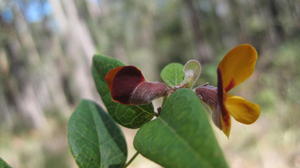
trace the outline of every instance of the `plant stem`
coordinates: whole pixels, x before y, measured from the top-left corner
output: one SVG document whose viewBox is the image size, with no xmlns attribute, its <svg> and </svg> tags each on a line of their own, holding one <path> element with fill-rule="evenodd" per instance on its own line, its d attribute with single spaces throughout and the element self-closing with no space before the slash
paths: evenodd
<svg viewBox="0 0 300 168">
<path fill-rule="evenodd" d="M 132 157 L 125 165 L 123 168 L 127 168 L 131 163 L 139 154 L 139 152 L 136 152 Z"/>
</svg>

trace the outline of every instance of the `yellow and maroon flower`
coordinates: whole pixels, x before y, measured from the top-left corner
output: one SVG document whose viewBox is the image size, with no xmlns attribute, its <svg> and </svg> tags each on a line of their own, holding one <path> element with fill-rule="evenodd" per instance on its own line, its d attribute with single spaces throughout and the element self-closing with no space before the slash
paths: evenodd
<svg viewBox="0 0 300 168">
<path fill-rule="evenodd" d="M 230 115 L 238 121 L 245 124 L 251 124 L 256 121 L 260 113 L 260 109 L 259 105 L 253 103 L 241 97 L 228 94 L 229 91 L 250 77 L 254 70 L 257 58 L 257 53 L 254 47 L 248 44 L 243 44 L 234 48 L 226 54 L 222 61 L 218 64 L 217 75 L 218 79 L 217 88 L 209 85 L 203 85 L 195 89 L 196 94 L 207 104 L 210 106 L 213 112 L 212 115 L 213 120 L 216 126 L 222 130 L 229 137 L 231 126 L 231 120 Z"/>
<path fill-rule="evenodd" d="M 121 66 L 113 69 L 106 74 L 105 80 L 109 87 L 111 95 L 113 100 L 122 104 L 128 104 L 132 105 L 145 104 L 151 103 L 153 99 L 167 95 L 170 88 L 163 83 L 157 82 L 147 82 L 139 69 L 133 66 Z"/>
</svg>

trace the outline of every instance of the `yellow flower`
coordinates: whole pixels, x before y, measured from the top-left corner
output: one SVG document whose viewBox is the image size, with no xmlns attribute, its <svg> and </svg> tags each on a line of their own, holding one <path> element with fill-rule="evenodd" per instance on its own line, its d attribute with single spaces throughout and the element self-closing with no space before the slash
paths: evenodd
<svg viewBox="0 0 300 168">
<path fill-rule="evenodd" d="M 237 86 L 251 76 L 254 70 L 257 58 L 257 53 L 254 47 L 248 44 L 243 44 L 238 46 L 237 46 L 227 53 L 218 66 L 217 72 L 218 80 L 217 88 L 208 85 L 204 85 L 197 88 L 195 90 L 198 96 L 206 103 L 212 108 L 213 112 L 212 117 L 215 124 L 218 127 L 225 133 L 225 135 L 229 136 L 231 127 L 231 120 L 230 115 L 234 117 L 238 121 L 244 124 L 251 124 L 256 121 L 260 113 L 260 109 L 259 105 L 253 103 L 241 97 L 237 96 L 230 95 L 228 92 L 232 89 Z"/>
</svg>

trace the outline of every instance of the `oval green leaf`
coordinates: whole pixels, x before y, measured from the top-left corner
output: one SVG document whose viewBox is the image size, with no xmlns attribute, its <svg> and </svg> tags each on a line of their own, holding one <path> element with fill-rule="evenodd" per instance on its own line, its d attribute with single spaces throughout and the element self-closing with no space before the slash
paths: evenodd
<svg viewBox="0 0 300 168">
<path fill-rule="evenodd" d="M 134 140 L 134 145 L 137 151 L 147 158 L 161 165 L 166 168 L 226 168 L 228 167 L 221 150 L 218 144 L 208 120 L 207 114 L 199 100 L 192 90 L 188 89 L 179 89 L 167 99 L 162 108 L 160 116 L 154 120 L 142 126 L 138 132 Z"/>
<path fill-rule="evenodd" d="M 76 162 L 80 168 L 122 168 L 126 162 L 127 154 L 127 148 L 125 139 L 120 129 L 108 115 L 95 103 L 91 101 L 87 100 L 82 100 L 78 106 L 76 110 L 72 115 L 69 121 L 68 126 L 68 141 L 71 152 Z"/>
<path fill-rule="evenodd" d="M 170 86 L 176 86 L 180 84 L 183 81 L 184 77 L 184 72 L 183 70 L 184 66 L 182 64 L 178 63 L 171 63 L 169 64 L 163 68 L 160 75 L 163 81 Z"/>
<path fill-rule="evenodd" d="M 0 168 L 11 168 L 4 160 L 0 157 Z"/>
<path fill-rule="evenodd" d="M 99 55 L 95 55 L 93 58 L 92 72 L 96 87 L 109 113 L 115 121 L 125 127 L 130 128 L 139 128 L 145 123 L 151 120 L 154 116 L 154 110 L 152 104 L 136 106 L 130 105 L 125 105 L 114 102 L 112 100 L 109 89 L 104 79 L 105 75 L 112 69 L 119 66 L 125 65 L 119 61 L 115 59 Z"/>
</svg>

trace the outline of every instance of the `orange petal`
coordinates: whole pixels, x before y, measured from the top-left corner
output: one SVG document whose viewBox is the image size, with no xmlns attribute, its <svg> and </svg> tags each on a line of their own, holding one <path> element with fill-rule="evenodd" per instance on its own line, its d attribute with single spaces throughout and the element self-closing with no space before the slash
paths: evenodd
<svg viewBox="0 0 300 168">
<path fill-rule="evenodd" d="M 233 117 L 238 121 L 245 124 L 251 124 L 256 121 L 260 114 L 260 109 L 259 105 L 252 103 L 241 97 L 237 96 L 231 96 L 227 95 L 227 97 L 225 103 L 226 108 Z"/>
<path fill-rule="evenodd" d="M 222 73 L 221 74 L 223 81 L 223 85 L 225 92 L 227 92 L 244 81 L 248 78 L 250 77 L 254 70 L 257 58 L 257 54 L 256 50 L 252 45 L 248 44 L 243 44 L 238 46 L 237 46 L 227 53 L 223 59 L 218 66 L 218 70 Z"/>
</svg>

